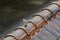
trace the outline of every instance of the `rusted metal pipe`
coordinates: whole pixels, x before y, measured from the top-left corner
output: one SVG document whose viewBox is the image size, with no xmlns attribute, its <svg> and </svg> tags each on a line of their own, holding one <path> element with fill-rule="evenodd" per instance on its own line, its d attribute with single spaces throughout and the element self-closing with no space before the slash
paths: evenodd
<svg viewBox="0 0 60 40">
<path fill-rule="evenodd" d="M 58 11 L 60 9 L 60 7 L 59 7 L 60 6 L 60 2 L 54 2 L 54 3 L 52 3 L 51 5 L 43 9 L 44 10 L 38 13 L 37 13 L 33 16 L 33 18 L 29 20 L 27 20 L 28 24 L 26 24 L 26 27 L 23 24 L 22 29 L 21 26 L 17 28 L 16 28 L 16 30 L 12 33 L 5 36 L 3 40 L 26 40 L 27 39 L 27 40 L 30 40 L 31 37 L 34 34 L 35 35 L 36 32 L 40 31 L 40 29 L 39 28 L 41 28 L 41 26 L 43 26 L 47 19 L 55 14 L 56 11 Z M 57 6 L 56 3 L 58 4 Z M 55 3 L 55 4 L 54 3 Z M 59 6 L 58 5 L 59 5 Z"/>
</svg>

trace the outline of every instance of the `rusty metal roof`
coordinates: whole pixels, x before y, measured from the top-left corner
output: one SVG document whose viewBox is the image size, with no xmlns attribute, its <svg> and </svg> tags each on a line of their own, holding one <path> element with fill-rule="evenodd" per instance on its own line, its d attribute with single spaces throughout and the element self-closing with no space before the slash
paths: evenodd
<svg viewBox="0 0 60 40">
<path fill-rule="evenodd" d="M 24 25 L 17 27 L 12 33 L 5 35 L 6 36 L 2 39 L 5 40 L 60 40 L 59 37 L 60 39 L 60 1 L 56 2 L 54 2 L 50 4 L 50 6 L 44 8 L 42 11 L 35 14 L 34 14 L 32 18 L 28 20 L 24 19 L 23 18 Z"/>
</svg>

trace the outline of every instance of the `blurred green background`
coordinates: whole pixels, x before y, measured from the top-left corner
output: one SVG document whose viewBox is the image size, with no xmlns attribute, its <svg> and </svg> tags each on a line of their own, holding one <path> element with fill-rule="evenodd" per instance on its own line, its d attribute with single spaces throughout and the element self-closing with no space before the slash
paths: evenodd
<svg viewBox="0 0 60 40">
<path fill-rule="evenodd" d="M 3 30 L 11 24 L 15 23 L 13 22 L 18 22 L 19 20 L 27 15 L 29 15 L 30 12 L 32 12 L 38 7 L 47 1 L 48 0 L 0 0 L 0 33 L 4 31 Z"/>
</svg>

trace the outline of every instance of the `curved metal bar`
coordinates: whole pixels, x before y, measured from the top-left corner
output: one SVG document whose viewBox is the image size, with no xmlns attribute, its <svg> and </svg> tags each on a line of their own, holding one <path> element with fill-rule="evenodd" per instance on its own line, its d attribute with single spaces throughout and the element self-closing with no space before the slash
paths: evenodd
<svg viewBox="0 0 60 40">
<path fill-rule="evenodd" d="M 46 23 L 47 23 L 47 19 L 42 16 L 43 15 L 36 14 L 34 15 L 33 16 L 33 17 L 37 16 L 41 17 L 44 21 Z"/>
<path fill-rule="evenodd" d="M 16 40 L 18 40 L 15 36 L 11 35 L 7 35 L 3 38 L 10 37 L 12 37 Z"/>
<path fill-rule="evenodd" d="M 27 34 L 25 35 L 29 35 L 27 31 L 23 28 L 16 28 L 15 30 L 21 29 L 22 30 Z"/>
<path fill-rule="evenodd" d="M 60 5 L 56 3 L 51 3 L 53 4 L 49 4 L 51 5 L 55 4 L 56 5 L 60 8 Z"/>
<path fill-rule="evenodd" d="M 52 11 L 49 9 L 45 9 L 45 7 L 42 11 L 46 10 L 50 12 L 51 14 L 52 17 L 54 15 Z"/>
<path fill-rule="evenodd" d="M 38 14 L 34 14 L 36 15 L 33 15 L 33 17 L 37 16 L 41 17 L 45 22 L 45 18 L 42 16 Z"/>
<path fill-rule="evenodd" d="M 30 33 L 29 33 L 23 28 L 16 28 L 15 30 L 21 29 L 22 30 L 26 33 L 27 36 L 26 37 L 27 39 L 30 38 Z"/>
<path fill-rule="evenodd" d="M 37 27 L 37 25 L 31 21 L 28 21 L 28 22 L 33 24 L 36 29 Z"/>
</svg>

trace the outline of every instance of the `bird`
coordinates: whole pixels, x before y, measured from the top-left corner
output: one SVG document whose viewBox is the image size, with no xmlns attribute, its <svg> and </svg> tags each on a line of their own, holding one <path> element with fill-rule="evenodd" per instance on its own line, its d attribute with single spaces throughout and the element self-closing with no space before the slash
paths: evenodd
<svg viewBox="0 0 60 40">
<path fill-rule="evenodd" d="M 23 18 L 23 21 L 24 27 L 27 27 L 28 22 L 29 21 Z"/>
</svg>

